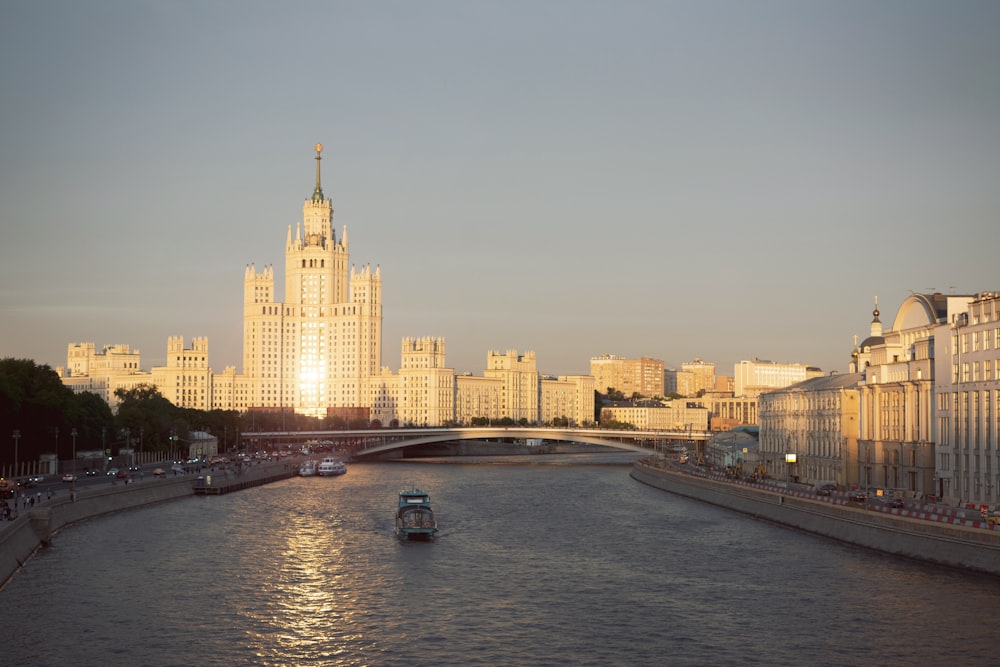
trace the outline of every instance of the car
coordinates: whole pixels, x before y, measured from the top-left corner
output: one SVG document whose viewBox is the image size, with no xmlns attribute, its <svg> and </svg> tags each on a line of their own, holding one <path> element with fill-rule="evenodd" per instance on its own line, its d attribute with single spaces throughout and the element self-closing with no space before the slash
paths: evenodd
<svg viewBox="0 0 1000 667">
<path fill-rule="evenodd" d="M 36 486 L 40 482 L 40 478 L 33 477 L 29 477 L 24 481 L 23 486 L 26 488 L 32 488 Z"/>
<path fill-rule="evenodd" d="M 906 503 L 900 498 L 889 498 L 885 503 L 887 507 L 894 508 L 904 508 Z"/>
<path fill-rule="evenodd" d="M 128 474 L 125 470 L 118 469 L 115 476 L 118 478 L 127 478 Z"/>
<path fill-rule="evenodd" d="M 119 470 L 118 468 L 112 467 L 107 470 L 106 475 L 114 477 L 118 476 Z"/>
<path fill-rule="evenodd" d="M 163 468 L 158 468 L 154 469 L 153 474 L 156 477 L 164 477 L 166 474 Z"/>
<path fill-rule="evenodd" d="M 76 482 L 76 476 L 71 473 L 66 473 L 61 476 L 61 481 L 67 483 Z"/>
<path fill-rule="evenodd" d="M 97 476 L 98 472 L 96 469 L 87 469 L 85 474 L 89 477 Z"/>
<path fill-rule="evenodd" d="M 856 502 L 863 503 L 867 501 L 867 494 L 863 491 L 852 491 L 849 495 L 849 500 Z"/>
<path fill-rule="evenodd" d="M 813 490 L 817 496 L 830 496 L 837 487 L 836 483 L 832 481 L 819 481 L 814 483 Z"/>
</svg>

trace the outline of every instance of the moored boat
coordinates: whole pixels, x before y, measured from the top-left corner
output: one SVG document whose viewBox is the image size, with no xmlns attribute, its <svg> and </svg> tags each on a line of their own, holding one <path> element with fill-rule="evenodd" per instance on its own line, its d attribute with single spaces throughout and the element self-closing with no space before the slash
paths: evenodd
<svg viewBox="0 0 1000 667">
<path fill-rule="evenodd" d="M 400 491 L 395 521 L 395 532 L 403 540 L 428 540 L 433 539 L 438 530 L 437 525 L 430 503 L 428 494 L 417 489 Z"/>
<path fill-rule="evenodd" d="M 299 476 L 315 476 L 317 473 L 317 462 L 313 460 L 307 460 L 300 465 L 299 470 Z"/>
<path fill-rule="evenodd" d="M 341 460 L 329 457 L 323 459 L 320 463 L 317 469 L 317 475 L 322 476 L 333 476 L 345 474 L 347 471 L 346 465 Z"/>
</svg>

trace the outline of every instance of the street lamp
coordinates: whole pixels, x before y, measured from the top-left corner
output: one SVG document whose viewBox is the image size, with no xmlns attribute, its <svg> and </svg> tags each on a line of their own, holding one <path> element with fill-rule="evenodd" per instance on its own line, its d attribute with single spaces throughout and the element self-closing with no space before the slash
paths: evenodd
<svg viewBox="0 0 1000 667">
<path fill-rule="evenodd" d="M 792 473 L 793 467 L 797 461 L 797 453 L 785 453 L 785 459 L 787 471 L 786 474 L 790 483 L 793 477 Z"/>
<path fill-rule="evenodd" d="M 78 432 L 74 426 L 71 431 L 72 442 L 73 460 L 72 474 L 73 474 L 73 488 L 75 491 L 76 473 L 76 439 Z"/>
<path fill-rule="evenodd" d="M 21 434 L 19 430 L 15 429 L 12 433 L 12 437 L 14 441 L 15 445 L 14 454 L 14 472 L 13 477 L 16 479 L 18 475 L 18 445 Z"/>
</svg>

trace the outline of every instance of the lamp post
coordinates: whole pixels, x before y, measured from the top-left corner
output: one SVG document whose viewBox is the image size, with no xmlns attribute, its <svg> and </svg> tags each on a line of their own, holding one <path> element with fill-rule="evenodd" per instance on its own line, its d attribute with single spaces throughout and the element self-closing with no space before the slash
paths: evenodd
<svg viewBox="0 0 1000 667">
<path fill-rule="evenodd" d="M 71 431 L 72 442 L 73 462 L 72 472 L 73 478 L 73 489 L 75 492 L 76 472 L 76 439 L 78 432 L 74 426 Z"/>
<path fill-rule="evenodd" d="M 14 472 L 13 477 L 16 479 L 18 475 L 18 445 L 21 434 L 18 429 L 14 429 L 12 433 L 12 437 L 14 441 L 15 446 L 14 451 Z"/>
<path fill-rule="evenodd" d="M 789 482 L 793 482 L 793 467 L 797 462 L 797 453 L 785 453 L 785 458 L 787 473 L 786 474 Z"/>
</svg>

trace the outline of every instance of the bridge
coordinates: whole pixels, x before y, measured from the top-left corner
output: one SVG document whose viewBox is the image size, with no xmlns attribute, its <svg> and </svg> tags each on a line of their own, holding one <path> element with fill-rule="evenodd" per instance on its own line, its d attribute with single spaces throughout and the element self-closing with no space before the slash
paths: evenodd
<svg viewBox="0 0 1000 667">
<path fill-rule="evenodd" d="M 516 443 L 534 441 L 580 443 L 590 444 L 643 453 L 661 452 L 678 443 L 687 443 L 692 450 L 709 438 L 710 432 L 680 430 L 668 431 L 663 430 L 649 431 L 583 428 L 535 427 L 498 427 L 407 428 L 385 429 L 293 431 L 256 432 L 244 433 L 242 437 L 253 446 L 277 446 L 317 441 L 350 453 L 354 459 L 376 458 L 384 455 L 405 456 L 407 450 L 420 450 L 423 455 L 433 454 L 436 450 L 439 455 L 453 454 L 443 446 L 469 441 L 463 451 L 467 454 L 475 454 L 476 440 L 483 444 L 483 453 L 487 453 L 489 442 Z"/>
</svg>

